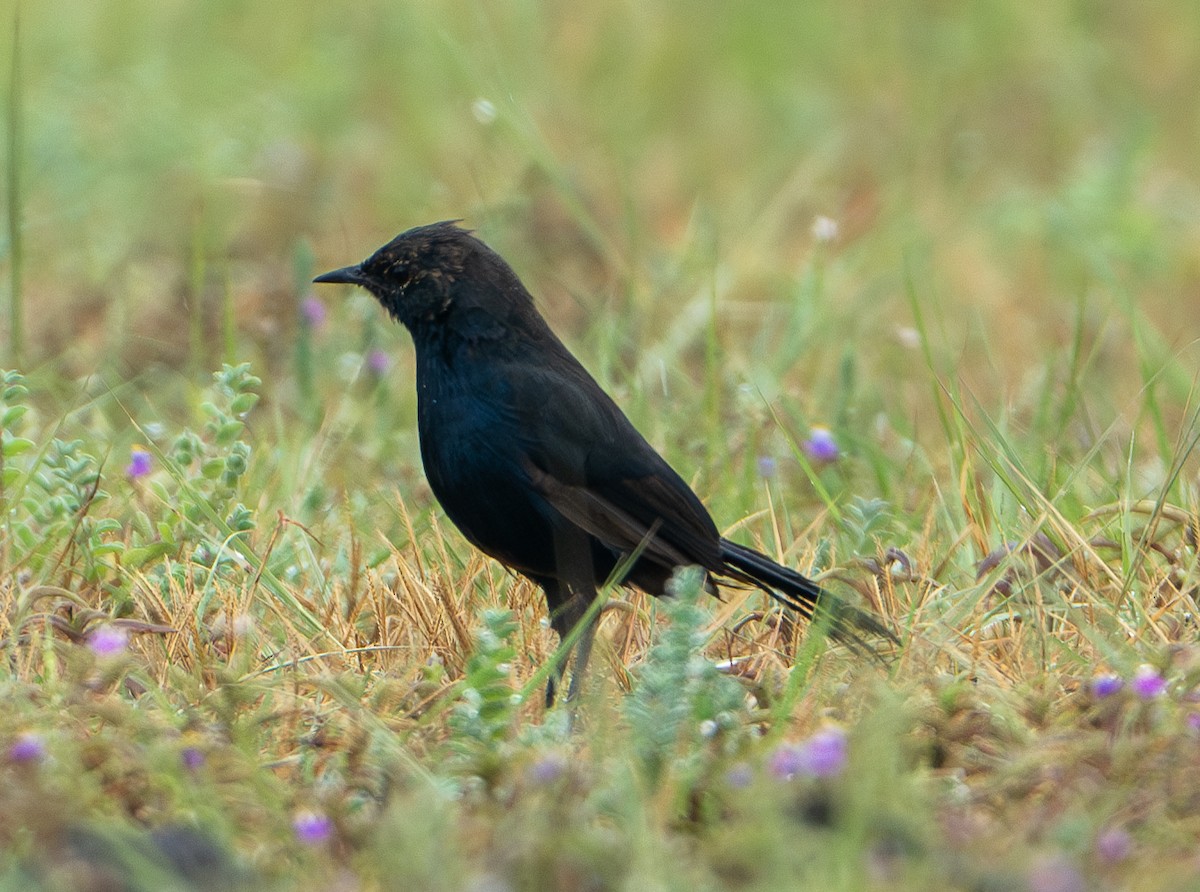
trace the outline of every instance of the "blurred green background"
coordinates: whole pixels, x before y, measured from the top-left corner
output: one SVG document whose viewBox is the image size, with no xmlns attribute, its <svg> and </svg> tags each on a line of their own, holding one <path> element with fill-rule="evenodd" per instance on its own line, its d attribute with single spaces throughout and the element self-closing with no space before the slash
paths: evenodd
<svg viewBox="0 0 1200 892">
<path fill-rule="evenodd" d="M 231 289 L 240 355 L 285 350 L 297 246 L 306 243 L 325 266 L 357 260 L 402 228 L 460 216 L 518 266 L 558 324 L 573 332 L 624 312 L 641 330 L 621 333 L 627 344 L 651 347 L 678 326 L 696 292 L 715 292 L 731 352 L 796 293 L 795 282 L 813 249 L 812 221 L 823 214 L 839 223 L 824 299 L 832 303 L 812 364 L 835 361 L 838 341 L 881 344 L 909 319 L 906 275 L 936 309 L 945 349 L 992 384 L 1027 384 L 1020 354 L 1060 349 L 1084 301 L 1091 337 L 1120 335 L 1123 314 L 1146 313 L 1177 348 L 1187 343 L 1200 315 L 1200 151 L 1200 7 L 1188 2 L 948 3 L 920 0 L 885 3 L 362 3 L 349 5 L 115 0 L 92 4 L 47 1 L 21 4 L 19 195 L 30 358 L 83 374 L 117 350 L 128 373 L 188 356 L 187 324 L 199 301 L 208 328 L 219 326 L 222 288 Z M 3 4 L 7 58 L 15 3 Z M 905 353 L 886 370 L 904 381 Z"/>
<path fill-rule="evenodd" d="M 25 309 L 22 369 L 64 383 L 46 417 L 71 413 L 80 396 L 117 388 L 140 419 L 169 415 L 220 361 L 252 361 L 283 429 L 294 415 L 315 419 L 354 451 L 325 453 L 321 463 L 331 484 L 364 452 L 382 477 L 418 485 L 407 337 L 364 294 L 310 289 L 311 274 L 359 260 L 403 228 L 460 217 L 517 267 L 555 327 L 655 443 L 695 472 L 702 493 L 715 491 L 730 462 L 752 477 L 755 453 L 778 454 L 820 422 L 868 462 L 846 478 L 847 491 L 921 505 L 923 479 L 955 471 L 938 380 L 1007 431 L 1032 435 L 1020 448 L 1047 469 L 1046 442 L 1086 452 L 1119 477 L 1131 455 L 1149 462 L 1148 485 L 1157 485 L 1185 422 L 1200 349 L 1200 7 L 1188 2 L 768 3 L 365 3 L 349 5 L 115 0 L 95 5 L 46 1 L 19 5 L 19 47 L 6 104 L 8 219 L 20 220 L 21 258 L 14 271 L 10 226 L 0 244 L 0 260 Z M 396 364 L 377 405 L 354 396 L 371 350 L 383 350 Z M 306 325 L 301 307 L 316 292 L 331 316 L 319 326 Z M 116 408 L 108 413 L 118 445 L 135 438 Z M 11 49 L 18 5 L 8 0 L 1 19 Z M 922 476 L 895 476 L 893 462 Z"/>
</svg>

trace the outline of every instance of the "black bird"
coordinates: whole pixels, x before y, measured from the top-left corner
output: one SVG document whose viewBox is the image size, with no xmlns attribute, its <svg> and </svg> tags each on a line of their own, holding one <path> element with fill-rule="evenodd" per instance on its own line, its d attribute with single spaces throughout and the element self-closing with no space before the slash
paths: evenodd
<svg viewBox="0 0 1200 892">
<path fill-rule="evenodd" d="M 854 644 L 860 641 L 857 631 L 894 638 L 876 618 L 832 598 L 811 580 L 751 549 L 723 538 L 700 499 L 644 438 L 546 324 L 527 289 L 507 263 L 470 232 L 450 221 L 414 228 L 397 236 L 361 263 L 321 275 L 313 281 L 364 286 L 411 333 L 415 347 L 420 451 L 429 484 L 448 516 L 475 546 L 540 585 L 546 596 L 552 627 L 564 638 L 584 616 L 602 584 L 625 557 L 642 550 L 620 581 L 655 595 L 663 594 L 676 567 L 698 564 L 713 579 L 756 586 L 787 607 L 811 619 L 820 607 L 834 636 Z M 590 628 L 582 635 L 570 692 L 574 694 L 588 657 Z M 553 702 L 555 684 L 550 682 L 546 700 Z"/>
</svg>

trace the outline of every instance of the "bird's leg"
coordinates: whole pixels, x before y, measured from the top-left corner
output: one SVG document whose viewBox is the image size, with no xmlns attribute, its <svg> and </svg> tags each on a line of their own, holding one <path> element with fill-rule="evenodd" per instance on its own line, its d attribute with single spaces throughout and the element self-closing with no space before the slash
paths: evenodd
<svg viewBox="0 0 1200 892">
<path fill-rule="evenodd" d="M 545 705 L 547 709 L 552 708 L 556 702 L 558 689 L 561 685 L 563 674 L 563 664 L 560 663 L 554 670 L 547 682 L 545 694 Z"/>
<path fill-rule="evenodd" d="M 566 702 L 575 701 L 579 692 L 582 678 L 588 662 L 594 641 L 597 620 L 593 617 L 582 629 L 574 647 L 563 654 L 547 685 L 546 704 L 548 708 L 554 704 L 573 652 L 575 657 Z M 546 589 L 548 603 L 552 604 L 550 620 L 552 628 L 558 633 L 561 642 L 566 642 L 575 628 L 585 621 L 594 593 L 590 599 L 577 593 L 563 592 L 556 580 L 555 590 Z"/>
<path fill-rule="evenodd" d="M 574 702 L 579 693 L 582 679 L 594 641 L 596 618 L 588 619 L 588 611 L 597 596 L 591 537 L 576 527 L 567 523 L 554 527 L 555 575 L 538 579 L 546 595 L 551 624 L 563 643 L 586 619 L 587 625 L 579 630 L 578 649 L 567 699 Z M 561 683 L 572 648 L 567 648 L 547 687 L 547 706 L 553 705 L 557 689 Z"/>
<path fill-rule="evenodd" d="M 588 619 L 580 620 L 586 623 L 576 643 L 574 660 L 570 684 L 565 702 L 572 703 L 577 700 L 593 646 L 599 619 L 598 615 Z M 586 606 L 584 610 L 586 615 Z"/>
<path fill-rule="evenodd" d="M 560 645 L 567 640 L 567 636 L 579 616 L 573 608 L 571 596 L 556 578 L 548 577 L 537 580 L 544 591 L 549 612 L 549 619 L 551 627 L 559 637 Z M 547 682 L 545 696 L 545 704 L 548 710 L 555 704 L 560 687 L 561 689 L 570 653 L 564 653 L 557 661 Z"/>
</svg>

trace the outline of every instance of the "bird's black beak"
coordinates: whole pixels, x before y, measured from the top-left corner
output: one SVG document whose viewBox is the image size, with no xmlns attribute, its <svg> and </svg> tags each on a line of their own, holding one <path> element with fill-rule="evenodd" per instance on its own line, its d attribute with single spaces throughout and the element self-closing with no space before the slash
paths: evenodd
<svg viewBox="0 0 1200 892">
<path fill-rule="evenodd" d="M 328 272 L 314 278 L 313 283 L 328 283 L 363 284 L 364 278 L 361 269 L 359 265 L 354 265 Z"/>
</svg>

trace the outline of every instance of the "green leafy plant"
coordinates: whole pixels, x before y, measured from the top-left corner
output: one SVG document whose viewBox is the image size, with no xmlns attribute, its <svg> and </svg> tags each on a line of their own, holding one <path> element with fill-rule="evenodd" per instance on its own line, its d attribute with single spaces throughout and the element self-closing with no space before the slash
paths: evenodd
<svg viewBox="0 0 1200 892">
<path fill-rule="evenodd" d="M 686 780 L 700 778 L 733 749 L 745 729 L 746 697 L 741 684 L 721 672 L 705 654 L 707 613 L 697 602 L 704 595 L 703 573 L 697 567 L 678 570 L 671 586 L 674 596 L 659 601 L 668 621 L 636 672 L 634 692 L 624 701 L 623 712 L 630 729 L 633 748 L 650 783 L 660 782 L 668 770 Z"/>
<path fill-rule="evenodd" d="M 186 552 L 188 568 L 175 563 L 168 568 L 160 564 L 151 572 L 168 598 L 173 586 L 185 586 L 185 577 L 190 573 L 192 584 L 207 586 L 215 579 L 233 577 L 245 569 L 245 560 L 235 546 L 235 539 L 245 536 L 257 526 L 253 512 L 238 500 L 241 482 L 249 468 L 253 448 L 245 439 L 245 418 L 258 402 L 261 379 L 251 373 L 248 362 L 236 366 L 227 364 L 213 375 L 213 384 L 200 407 L 205 419 L 202 436 L 187 428 L 175 437 L 168 452 L 159 452 L 169 475 L 152 477 L 148 485 L 159 501 L 175 507 L 175 523 L 151 523 L 148 515 L 142 515 L 134 526 L 138 532 L 135 544 L 139 561 L 148 561 L 164 554 Z"/>
<path fill-rule="evenodd" d="M 453 733 L 452 744 L 468 771 L 487 780 L 495 777 L 503 764 L 507 743 L 515 732 L 521 697 L 513 685 L 512 672 L 517 655 L 514 641 L 519 625 L 512 611 L 489 609 L 482 614 L 482 626 L 477 633 L 474 651 L 469 660 L 448 724 Z"/>
</svg>

